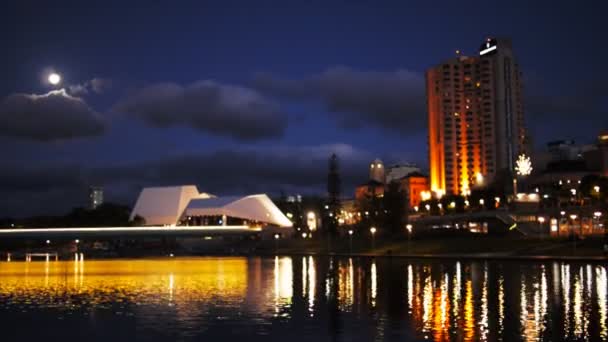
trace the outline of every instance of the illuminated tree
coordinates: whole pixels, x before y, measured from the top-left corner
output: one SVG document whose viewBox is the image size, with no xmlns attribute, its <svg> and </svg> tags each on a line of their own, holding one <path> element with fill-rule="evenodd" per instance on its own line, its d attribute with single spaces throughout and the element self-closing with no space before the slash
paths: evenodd
<svg viewBox="0 0 608 342">
<path fill-rule="evenodd" d="M 533 169 L 532 165 L 531 160 L 529 157 L 524 154 L 520 154 L 516 163 L 515 170 L 519 176 L 525 176 L 530 175 Z"/>
</svg>

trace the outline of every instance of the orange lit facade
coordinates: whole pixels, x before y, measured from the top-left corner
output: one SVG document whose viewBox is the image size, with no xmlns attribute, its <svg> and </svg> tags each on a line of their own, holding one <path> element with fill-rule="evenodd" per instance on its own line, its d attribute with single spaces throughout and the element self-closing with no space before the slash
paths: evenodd
<svg viewBox="0 0 608 342">
<path fill-rule="evenodd" d="M 424 175 L 419 173 L 413 173 L 399 180 L 402 191 L 406 194 L 408 202 L 409 208 L 412 208 L 420 205 L 422 198 L 421 194 L 425 191 L 429 191 L 429 182 L 428 178 Z"/>
<path fill-rule="evenodd" d="M 430 175 L 430 190 L 437 194 L 468 194 L 472 188 L 492 181 L 500 170 L 513 170 L 515 161 L 520 153 L 525 152 L 525 136 L 519 68 L 513 56 L 510 41 L 490 39 L 480 46 L 480 55 L 475 57 L 459 56 L 426 71 Z"/>
</svg>

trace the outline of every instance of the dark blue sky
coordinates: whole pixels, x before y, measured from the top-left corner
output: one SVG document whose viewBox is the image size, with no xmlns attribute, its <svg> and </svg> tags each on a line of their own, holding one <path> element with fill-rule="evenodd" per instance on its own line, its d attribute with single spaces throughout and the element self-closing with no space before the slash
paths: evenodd
<svg viewBox="0 0 608 342">
<path fill-rule="evenodd" d="M 424 104 L 424 69 L 452 57 L 456 48 L 473 55 L 482 40 L 489 36 L 510 37 L 525 78 L 526 118 L 533 140 L 538 147 L 552 139 L 573 138 L 582 143 L 592 141 L 600 129 L 608 126 L 605 84 L 608 49 L 604 45 L 606 4 L 591 0 L 584 5 L 563 1 L 456 2 L 372 1 L 112 1 L 21 1 L 0 5 L 0 26 L 3 44 L 0 76 L 0 147 L 3 163 L 0 173 L 0 216 L 63 212 L 85 200 L 87 184 L 104 184 L 108 199 L 131 204 L 141 185 L 195 183 L 201 190 L 223 194 L 250 192 L 323 193 L 328 155 L 335 151 L 341 157 L 346 196 L 351 194 L 353 184 L 365 180 L 367 160 L 380 156 L 386 163 L 413 162 L 426 169 L 426 114 Z M 63 93 L 43 80 L 51 69 L 63 75 Z"/>
</svg>

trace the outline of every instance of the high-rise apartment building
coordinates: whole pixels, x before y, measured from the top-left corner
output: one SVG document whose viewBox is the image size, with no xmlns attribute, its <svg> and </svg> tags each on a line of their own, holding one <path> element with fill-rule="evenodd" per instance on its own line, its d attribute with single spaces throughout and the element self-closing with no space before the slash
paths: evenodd
<svg viewBox="0 0 608 342">
<path fill-rule="evenodd" d="M 430 183 L 432 191 L 439 195 L 446 193 L 457 194 L 467 194 L 474 187 L 489 183 L 502 171 L 512 171 L 518 155 L 525 150 L 525 134 L 522 101 L 521 73 L 513 54 L 510 41 L 502 39 L 489 39 L 481 45 L 477 56 L 463 56 L 457 51 L 456 57 L 426 71 L 429 141 Z"/>
<path fill-rule="evenodd" d="M 89 208 L 92 209 L 96 209 L 101 205 L 103 204 L 104 198 L 103 187 L 95 186 L 91 186 L 89 189 Z"/>
</svg>

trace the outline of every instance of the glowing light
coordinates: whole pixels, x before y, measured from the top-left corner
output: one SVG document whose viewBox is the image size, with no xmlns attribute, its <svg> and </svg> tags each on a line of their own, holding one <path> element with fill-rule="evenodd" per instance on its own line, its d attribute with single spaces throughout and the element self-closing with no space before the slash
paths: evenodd
<svg viewBox="0 0 608 342">
<path fill-rule="evenodd" d="M 480 56 L 482 56 L 488 53 L 497 49 L 497 46 L 495 45 L 493 46 L 491 46 L 485 49 L 480 51 Z"/>
<path fill-rule="evenodd" d="M 423 191 L 420 193 L 421 199 L 422 201 L 426 201 L 431 199 L 431 192 L 429 191 Z"/>
<path fill-rule="evenodd" d="M 520 154 L 516 163 L 515 171 L 517 172 L 517 175 L 524 176 L 530 175 L 533 169 L 531 161 L 529 157 L 524 154 Z"/>
<path fill-rule="evenodd" d="M 477 184 L 483 184 L 484 180 L 484 176 L 479 172 L 477 173 L 476 174 L 476 180 Z"/>
<path fill-rule="evenodd" d="M 348 234 L 351 235 L 353 235 L 353 230 L 351 229 L 352 230 L 348 230 Z"/>
<path fill-rule="evenodd" d="M 309 230 L 313 231 L 317 229 L 317 227 L 316 214 L 313 212 L 311 211 L 307 213 L 307 225 L 309 229 Z"/>
<path fill-rule="evenodd" d="M 50 75 L 49 73 L 48 79 L 49 83 L 53 85 L 58 85 L 61 81 L 61 77 L 59 74 L 55 73 L 51 73 Z"/>
<path fill-rule="evenodd" d="M 453 200 L 451 203 L 450 201 L 449 208 L 454 209 L 456 206 L 456 204 Z"/>
<path fill-rule="evenodd" d="M 601 192 L 600 191 L 600 187 L 598 186 L 594 186 L 594 191 L 597 193 Z"/>
<path fill-rule="evenodd" d="M 577 215 L 573 214 L 569 216 L 571 217 L 570 218 L 573 220 L 575 220 L 577 217 Z"/>
<path fill-rule="evenodd" d="M 229 231 L 234 230 L 241 230 L 260 231 L 262 228 L 251 228 L 248 226 L 243 225 L 241 226 L 187 226 L 169 227 L 161 226 L 139 227 L 103 227 L 99 228 L 87 227 L 61 228 L 36 228 L 24 229 L 20 228 L 12 229 L 4 229 L 0 230 L 0 234 L 21 234 L 25 233 L 34 235 L 38 233 L 75 233 L 108 232 L 180 232 L 214 231 L 220 231 L 225 230 Z"/>
<path fill-rule="evenodd" d="M 430 211 L 430 205 L 428 204 L 426 204 L 425 207 L 427 211 Z"/>
<path fill-rule="evenodd" d="M 374 235 L 376 233 L 377 229 L 375 227 L 371 227 L 370 230 L 371 234 Z"/>
<path fill-rule="evenodd" d="M 602 216 L 602 213 L 598 211 L 599 212 L 594 212 L 594 217 L 599 218 Z"/>
<path fill-rule="evenodd" d="M 545 218 L 543 217 L 538 217 L 538 222 L 542 224 L 543 223 L 545 222 Z"/>
<path fill-rule="evenodd" d="M 275 240 L 277 240 L 281 237 L 280 236 L 279 234 L 275 234 L 274 236 Z"/>
<path fill-rule="evenodd" d="M 413 226 L 411 225 L 413 224 L 407 224 L 406 226 L 406 230 L 409 231 L 407 232 L 411 234 Z"/>
</svg>

